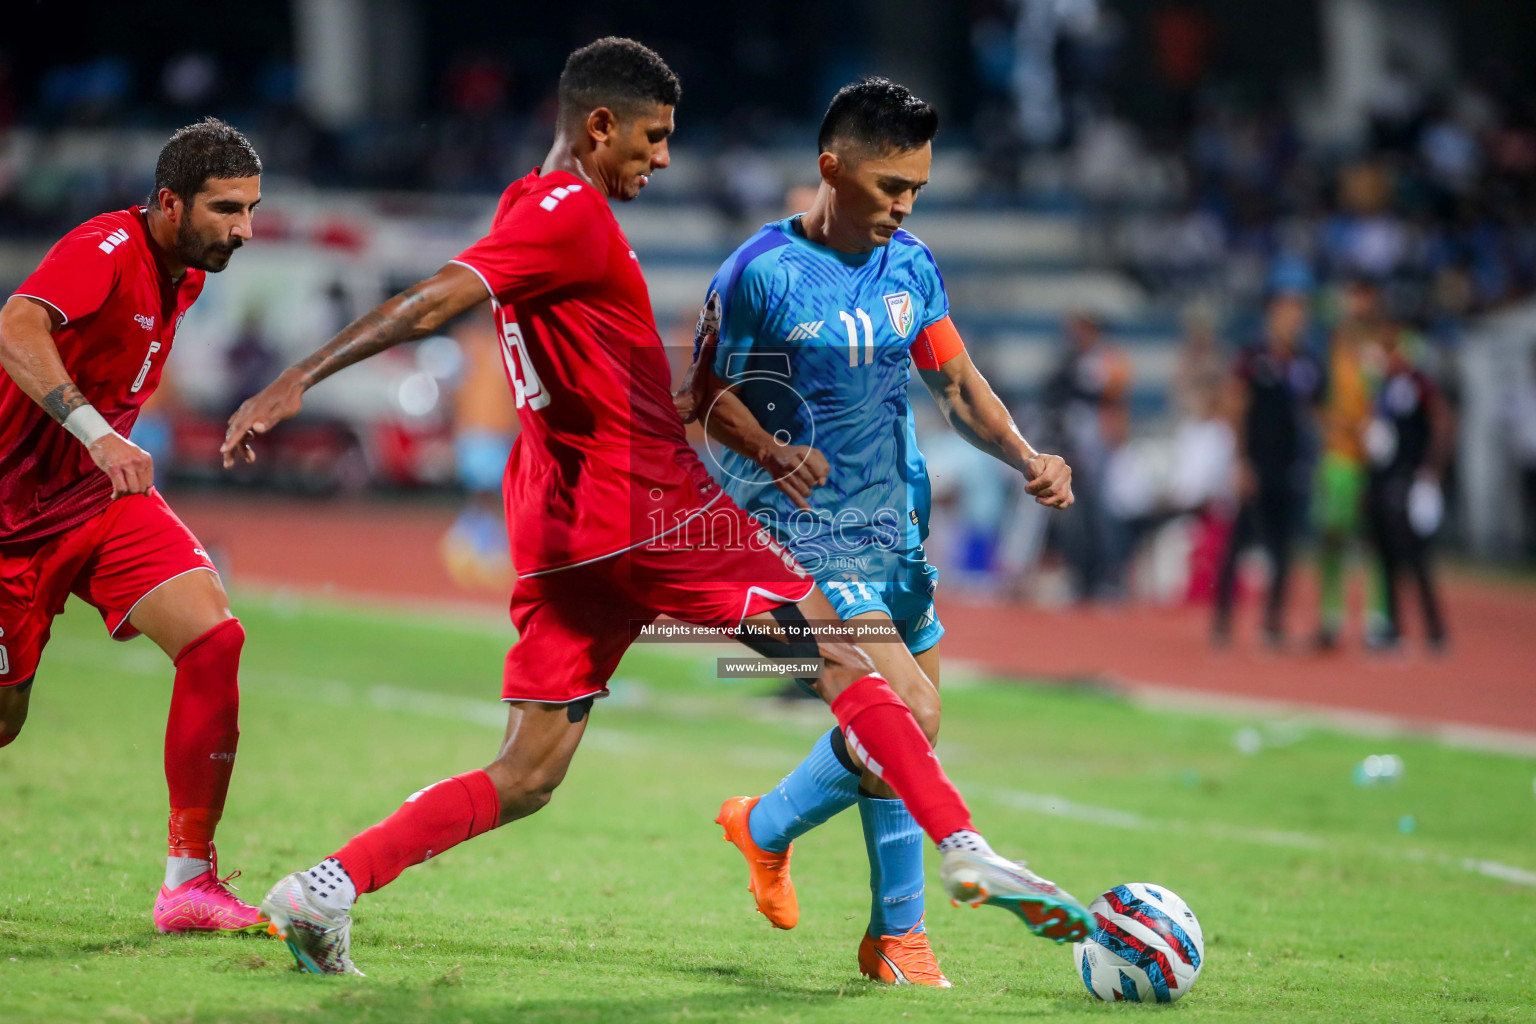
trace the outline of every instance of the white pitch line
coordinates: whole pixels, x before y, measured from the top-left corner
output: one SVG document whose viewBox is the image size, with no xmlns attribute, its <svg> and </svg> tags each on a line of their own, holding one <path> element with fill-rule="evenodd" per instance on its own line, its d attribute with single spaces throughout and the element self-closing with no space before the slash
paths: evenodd
<svg viewBox="0 0 1536 1024">
<path fill-rule="evenodd" d="M 1528 886 L 1536 887 L 1536 873 L 1497 862 L 1464 857 L 1459 863 L 1463 869 L 1490 877 Z M 1450 862 L 1447 858 L 1442 862 Z"/>
<path fill-rule="evenodd" d="M 1064 797 L 1005 788 L 957 783 L 966 792 L 978 794 L 1013 808 L 1113 828 L 1137 831 L 1164 831 L 1197 835 L 1212 839 L 1282 848 L 1323 851 L 1335 845 L 1319 837 L 1293 831 L 1154 819 L 1133 812 L 1084 804 Z M 398 711 L 501 729 L 506 724 L 501 705 L 379 684 L 367 689 L 366 703 L 377 709 Z M 1484 876 L 1536 888 L 1536 873 L 1495 861 L 1466 857 L 1460 859 L 1415 849 L 1402 851 L 1373 847 L 1378 854 L 1453 866 Z M 635 753 L 653 746 L 648 739 L 618 730 L 589 726 L 582 742 L 607 752 L 623 754 Z M 732 761 L 756 765 L 777 763 L 782 758 L 778 752 L 754 748 L 736 750 Z M 313 693 L 316 684 L 333 695 L 348 685 L 339 681 L 309 681 L 307 692 Z M 292 676 L 281 679 L 286 688 L 303 686 L 306 680 Z M 263 677 L 277 679 L 276 674 L 263 673 Z M 689 711 L 696 715 L 700 709 L 691 705 Z"/>
<path fill-rule="evenodd" d="M 1157 710 L 1169 709 L 1227 716 L 1296 717 L 1334 732 L 1375 737 L 1406 736 L 1429 738 L 1447 747 L 1522 757 L 1536 757 L 1536 733 L 1456 722 L 1439 722 L 1384 713 L 1304 702 L 1216 693 L 1112 677 L 1105 681 L 1134 705 Z"/>
<path fill-rule="evenodd" d="M 1112 828 L 1139 831 L 1162 831 L 1196 835 L 1211 838 L 1274 847 L 1323 851 L 1338 846 L 1322 838 L 1298 832 L 1268 829 L 1257 829 L 1213 823 L 1192 823 L 1171 819 L 1153 819 L 1136 813 L 1082 804 L 1064 797 L 956 782 L 964 792 L 983 797 L 1012 808 Z M 1490 860 L 1430 853 L 1420 849 L 1397 850 L 1371 845 L 1372 852 L 1384 856 L 1457 867 L 1475 874 L 1536 888 L 1536 872 Z"/>
<path fill-rule="evenodd" d="M 1536 733 L 1456 722 L 1438 722 L 1358 709 L 1279 699 L 1225 694 L 1148 682 L 1119 676 L 1106 676 L 1103 681 L 1137 706 L 1242 716 L 1297 716 L 1335 732 L 1378 737 L 1401 735 L 1428 737 L 1452 748 L 1536 758 Z M 365 620 L 370 612 L 409 616 L 432 627 L 490 636 L 510 643 L 516 639 L 503 606 L 492 602 L 410 597 L 376 592 L 339 589 L 326 586 L 296 586 L 276 581 L 242 577 L 235 597 L 263 601 L 281 614 L 297 614 L 307 602 L 327 613 L 356 620 Z M 988 679 L 1006 675 L 962 659 L 947 659 L 945 665 L 945 685 L 952 689 L 970 688 Z M 699 661 L 708 661 L 720 654 L 740 653 L 740 648 L 729 642 L 698 649 Z M 652 654 L 665 654 L 649 645 Z"/>
<path fill-rule="evenodd" d="M 1339 734 L 1381 738 L 1404 736 L 1429 739 L 1450 748 L 1523 757 L 1536 757 L 1536 732 L 1454 722 L 1443 722 L 1308 702 L 1230 694 L 1154 683 L 1115 674 L 1096 677 L 1092 682 L 1136 707 L 1232 718 L 1287 718 Z M 973 688 L 1006 675 L 973 663 L 956 659 L 944 661 L 944 689 Z"/>
<path fill-rule="evenodd" d="M 1152 818 L 1132 812 L 1080 803 L 1061 796 L 956 782 L 962 790 L 1015 809 L 1117 829 L 1139 831 L 1167 831 L 1273 847 L 1322 851 L 1337 845 L 1321 838 L 1298 832 Z M 338 706 L 367 705 L 378 709 L 466 723 L 499 730 L 505 728 L 505 712 L 498 703 L 385 685 L 367 687 L 340 681 L 258 670 L 241 672 L 244 680 L 272 687 L 286 694 Z M 1420 849 L 1398 850 L 1370 847 L 1380 855 L 1456 867 L 1485 877 L 1536 888 L 1536 872 L 1486 859 L 1435 854 Z M 612 753 L 633 753 L 653 747 L 649 739 L 620 730 L 588 726 L 583 742 Z M 79 648 L 60 652 L 67 661 L 122 662 L 96 654 L 81 658 Z M 147 666 L 123 666 L 139 675 L 151 673 Z"/>
</svg>

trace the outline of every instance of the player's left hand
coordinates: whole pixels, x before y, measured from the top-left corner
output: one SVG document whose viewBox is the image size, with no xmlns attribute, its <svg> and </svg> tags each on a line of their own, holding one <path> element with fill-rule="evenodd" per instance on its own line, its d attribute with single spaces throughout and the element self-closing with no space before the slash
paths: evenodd
<svg viewBox="0 0 1536 1024">
<path fill-rule="evenodd" d="M 1024 471 L 1027 481 L 1025 492 L 1034 496 L 1038 504 L 1050 508 L 1065 509 L 1073 503 L 1074 499 L 1071 487 L 1071 469 L 1061 456 L 1040 453 L 1025 462 Z"/>
<path fill-rule="evenodd" d="M 296 371 L 289 369 L 279 376 L 277 380 L 244 402 L 231 417 L 224 441 L 220 448 L 224 469 L 233 467 L 237 453 L 247 463 L 254 463 L 256 454 L 250 444 L 257 435 L 265 433 L 282 421 L 298 413 L 301 409 L 304 387 Z"/>
</svg>

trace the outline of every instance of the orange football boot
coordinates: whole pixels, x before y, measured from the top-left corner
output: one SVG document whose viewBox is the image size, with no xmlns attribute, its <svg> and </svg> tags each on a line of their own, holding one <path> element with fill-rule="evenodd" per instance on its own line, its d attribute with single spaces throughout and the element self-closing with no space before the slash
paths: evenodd
<svg viewBox="0 0 1536 1024">
<path fill-rule="evenodd" d="M 858 958 L 860 972 L 874 981 L 891 984 L 912 984 L 943 988 L 952 987 L 950 982 L 941 971 L 926 934 L 915 927 L 904 935 L 891 935 L 875 938 L 866 934 L 859 947 Z"/>
<path fill-rule="evenodd" d="M 777 929 L 793 929 L 798 922 L 798 902 L 789 872 L 793 843 L 782 854 L 762 850 L 752 839 L 748 823 L 750 813 L 761 797 L 732 797 L 723 803 L 715 822 L 724 828 L 724 840 L 735 844 L 747 860 L 750 874 L 749 891 L 754 895 L 758 909 Z"/>
</svg>

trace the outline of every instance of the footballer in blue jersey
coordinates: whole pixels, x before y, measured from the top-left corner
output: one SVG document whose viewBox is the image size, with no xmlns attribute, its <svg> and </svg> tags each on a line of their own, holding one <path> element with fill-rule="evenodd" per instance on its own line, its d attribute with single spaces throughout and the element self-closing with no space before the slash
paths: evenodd
<svg viewBox="0 0 1536 1024">
<path fill-rule="evenodd" d="M 732 499 L 763 521 L 812 573 L 843 620 L 891 622 L 903 642 L 864 643 L 878 671 L 899 671 L 914 658 L 933 686 L 939 681 L 938 642 L 943 633 L 932 604 L 937 575 L 923 553 L 930 499 L 926 465 L 916 443 L 907 389 L 916 367 L 952 426 L 971 443 L 1019 471 L 1037 502 L 1058 509 L 1072 504 L 1070 470 L 1062 459 L 1032 450 L 969 357 L 952 322 L 942 276 L 928 247 L 900 226 L 928 177 L 936 118 L 932 107 L 895 83 L 873 77 L 846 87 L 831 101 L 819 138 L 821 184 L 809 211 L 763 227 L 725 261 L 709 287 L 681 409 L 702 421 L 711 440 L 712 470 Z M 793 840 L 854 803 L 859 805 L 871 868 L 871 917 L 857 953 L 861 972 L 878 981 L 949 987 L 924 932 L 921 832 L 895 793 L 864 767 L 842 731 L 833 728 L 772 792 L 727 800 L 717 820 L 747 859 L 757 906 L 778 928 L 794 927 L 800 911 L 788 870 Z"/>
<path fill-rule="evenodd" d="M 929 327 L 948 317 L 948 299 L 933 256 L 913 234 L 896 230 L 891 244 L 863 253 L 843 253 L 807 238 L 799 216 L 765 226 L 726 261 L 714 279 L 706 305 L 719 320 L 712 370 L 752 415 L 772 444 L 822 453 L 828 466 L 813 503 L 780 488 L 770 468 L 714 439 L 710 449 L 717 477 L 734 500 L 765 523 L 816 578 L 843 620 L 874 610 L 890 615 L 914 654 L 933 647 L 943 635 L 931 601 L 938 577 L 921 548 L 928 526 L 929 486 L 926 465 L 915 441 L 908 395 L 912 347 Z M 705 410 L 706 427 L 715 418 Z"/>
</svg>

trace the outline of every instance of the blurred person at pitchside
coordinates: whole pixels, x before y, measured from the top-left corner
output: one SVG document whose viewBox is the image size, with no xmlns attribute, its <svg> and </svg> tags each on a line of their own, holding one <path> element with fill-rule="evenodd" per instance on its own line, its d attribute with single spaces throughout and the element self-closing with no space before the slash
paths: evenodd
<svg viewBox="0 0 1536 1024">
<path fill-rule="evenodd" d="M 1536 348 L 1532 348 L 1530 364 L 1526 374 L 1513 386 L 1506 399 L 1505 417 L 1511 442 L 1513 459 L 1519 476 L 1522 512 L 1522 544 L 1526 561 L 1536 562 Z"/>
<path fill-rule="evenodd" d="M 1367 643 L 1378 650 L 1395 649 L 1401 642 L 1401 609 L 1396 589 L 1404 572 L 1411 575 L 1419 591 L 1427 642 L 1433 651 L 1444 650 L 1447 634 L 1430 560 L 1430 542 L 1444 515 L 1442 486 L 1454 442 L 1453 416 L 1439 387 L 1416 363 L 1407 332 L 1396 329 L 1383 332 L 1384 375 L 1375 397 L 1365 445 L 1370 464 L 1366 498 L 1367 523 L 1383 568 L 1386 619 L 1384 627 L 1368 634 Z"/>
<path fill-rule="evenodd" d="M 1385 358 L 1381 336 L 1394 330 L 1384 311 L 1380 286 L 1368 278 L 1358 277 L 1345 284 L 1341 294 L 1341 316 L 1330 337 L 1325 380 L 1318 405 L 1322 448 L 1313 484 L 1311 516 L 1316 535 L 1320 588 L 1319 621 L 1314 643 L 1319 650 L 1336 649 L 1343 623 L 1346 562 L 1351 547 L 1366 544 L 1364 499 L 1368 475 L 1365 441 L 1374 397 L 1380 386 Z M 1386 614 L 1380 571 L 1368 574 L 1368 631 L 1383 628 Z"/>
<path fill-rule="evenodd" d="M 1173 385 L 1178 420 L 1173 441 L 1179 457 L 1174 467 L 1173 488 L 1179 507 L 1193 514 L 1186 599 L 1194 604 L 1210 601 L 1231 531 L 1235 445 L 1232 426 L 1233 416 L 1228 407 L 1234 395 L 1226 385 L 1228 368 L 1222 355 L 1216 311 L 1202 304 L 1194 304 L 1184 312 L 1185 337 L 1179 352 Z"/>
<path fill-rule="evenodd" d="M 506 370 L 502 347 L 494 321 L 486 314 L 466 319 L 452 334 L 463 354 L 464 368 L 454 399 L 454 449 L 458 482 L 468 496 L 465 505 L 441 542 L 441 551 L 449 576 L 462 588 L 506 590 L 514 579 L 502 499 L 502 479 L 518 427 L 517 413 L 506 385 Z"/>
<path fill-rule="evenodd" d="M 1269 301 L 1262 342 L 1239 354 L 1230 382 L 1238 458 L 1240 504 L 1217 580 L 1212 642 L 1223 647 L 1230 641 L 1238 562 L 1250 547 L 1261 543 L 1270 560 L 1270 576 L 1263 623 L 1265 642 L 1274 649 L 1284 643 L 1283 618 L 1290 567 L 1295 511 L 1307 471 L 1306 458 L 1314 402 L 1322 379 L 1318 365 L 1303 349 L 1309 314 L 1307 294 L 1289 281 Z"/>
<path fill-rule="evenodd" d="M 1077 509 L 1075 516 L 1059 518 L 1052 530 L 1072 571 L 1077 596 L 1081 601 L 1118 594 L 1122 545 L 1118 525 L 1105 498 L 1106 474 L 1112 453 L 1123 443 L 1128 432 L 1128 399 L 1131 377 L 1130 361 L 1122 350 L 1104 343 L 1099 319 L 1086 311 L 1071 314 L 1064 325 L 1067 347 L 1061 360 L 1045 385 L 1043 398 L 1051 444 L 1056 445 L 1073 468 L 1073 486 Z"/>
</svg>

